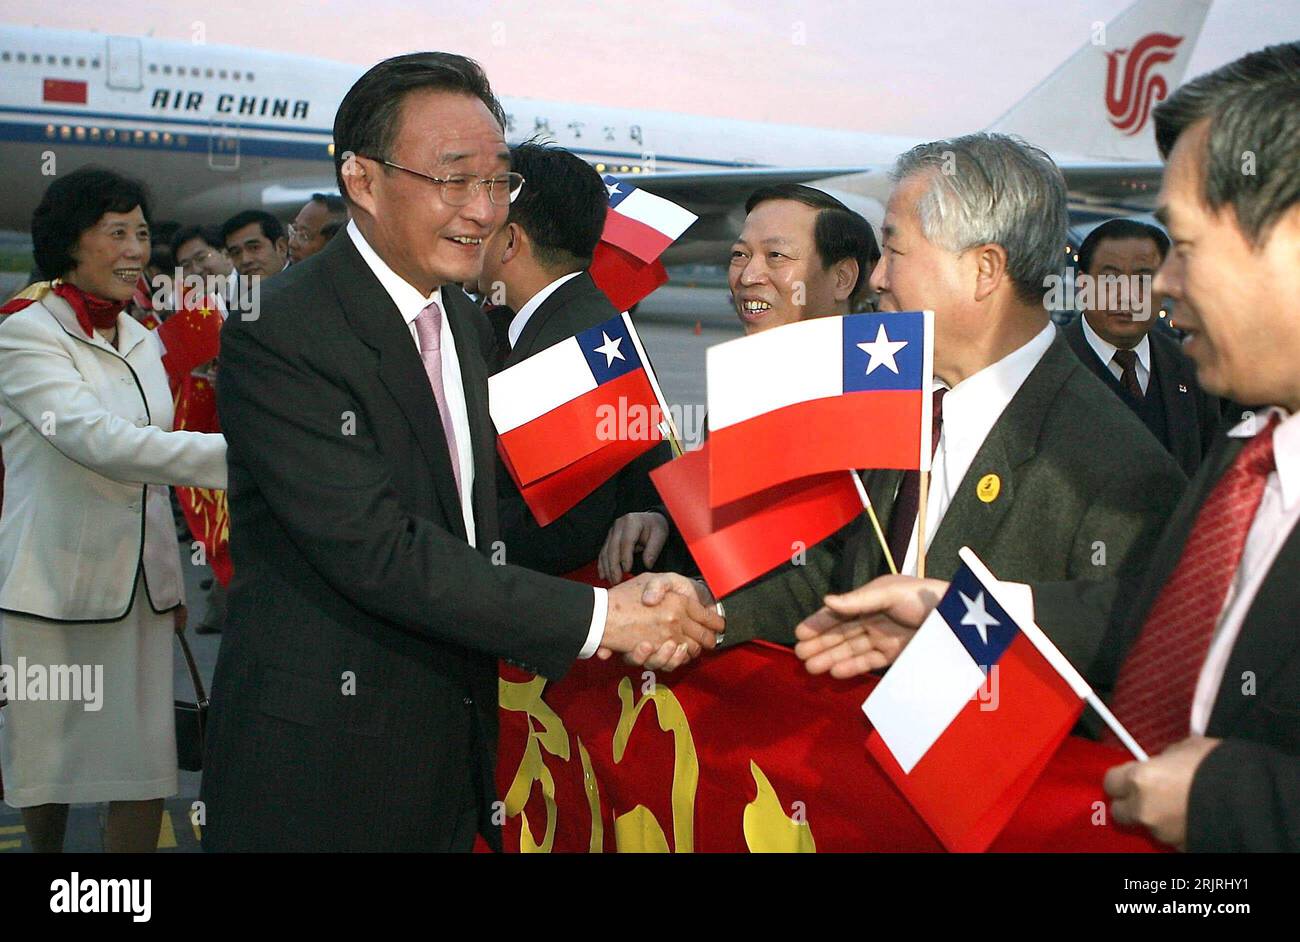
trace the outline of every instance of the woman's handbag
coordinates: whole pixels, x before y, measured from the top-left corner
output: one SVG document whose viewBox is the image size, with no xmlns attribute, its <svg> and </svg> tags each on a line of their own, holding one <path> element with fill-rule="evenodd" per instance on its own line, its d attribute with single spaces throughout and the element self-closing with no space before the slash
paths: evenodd
<svg viewBox="0 0 1300 942">
<path fill-rule="evenodd" d="M 197 772 L 202 770 L 206 723 L 209 703 L 202 679 L 185 636 L 182 632 L 177 634 L 188 667 L 196 699 L 193 703 L 175 699 L 175 724 L 178 766 L 181 770 Z"/>
</svg>

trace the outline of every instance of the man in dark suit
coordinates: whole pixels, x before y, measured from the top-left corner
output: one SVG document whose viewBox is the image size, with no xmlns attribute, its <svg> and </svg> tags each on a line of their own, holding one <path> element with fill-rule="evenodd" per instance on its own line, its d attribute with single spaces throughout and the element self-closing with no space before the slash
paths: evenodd
<svg viewBox="0 0 1300 942">
<path fill-rule="evenodd" d="M 1169 238 L 1156 226 L 1130 219 L 1111 219 L 1091 230 L 1079 249 L 1077 297 L 1083 299 L 1083 313 L 1062 330 L 1075 354 L 1157 437 L 1189 477 L 1195 474 L 1221 420 L 1221 402 L 1196 384 L 1194 365 L 1171 334 L 1152 329 L 1159 319 L 1153 312 L 1152 278 L 1169 251 Z"/>
<path fill-rule="evenodd" d="M 565 149 L 526 142 L 511 148 L 511 167 L 528 182 L 511 206 L 507 223 L 486 243 L 480 293 L 498 307 L 488 314 L 497 321 L 494 373 L 566 339 L 620 315 L 587 272 L 604 227 L 608 198 L 603 180 L 590 164 Z M 502 462 L 498 460 L 499 516 L 507 561 L 540 571 L 562 576 L 593 563 L 615 518 L 659 502 L 648 472 L 671 458 L 671 448 L 665 441 L 639 457 L 554 522 L 540 527 Z"/>
<path fill-rule="evenodd" d="M 336 174 L 354 216 L 345 233 L 267 287 L 257 319 L 231 319 L 224 328 L 219 409 L 229 443 L 232 579 L 228 626 L 216 669 L 202 794 L 206 807 L 205 848 L 216 850 L 469 850 L 477 833 L 500 845 L 493 817 L 498 656 L 554 679 L 574 658 L 620 650 L 646 666 L 672 668 L 711 643 L 721 620 L 681 595 L 661 618 L 642 604 L 637 580 L 607 592 L 488 560 L 497 535 L 494 442 L 487 401 L 487 322 L 455 284 L 477 279 L 485 241 L 501 226 L 521 180 L 509 173 L 503 112 L 479 66 L 461 56 L 424 52 L 386 60 L 368 71 L 346 95 L 335 118 Z"/>
<path fill-rule="evenodd" d="M 1066 228 L 1065 189 L 1060 173 L 1046 154 L 1003 136 L 975 135 L 920 146 L 900 159 L 884 223 L 884 253 L 870 280 L 884 310 L 935 310 L 934 352 L 935 451 L 926 518 L 927 571 L 947 579 L 958 566 L 957 549 L 969 544 L 1003 577 L 1052 584 L 1065 611 L 1103 603 L 1115 585 L 1106 577 L 1140 567 L 1186 483 L 1178 468 L 1131 414 L 1117 408 L 1098 380 L 1079 363 L 1050 322 L 1042 303 L 1043 280 L 1054 272 Z M 824 594 L 849 589 L 892 569 L 911 574 L 918 572 L 919 476 L 914 472 L 872 471 L 865 482 L 889 546 L 889 558 L 865 516 L 807 552 L 807 558 L 725 598 L 727 646 L 755 637 L 793 644 L 795 624 L 821 607 Z M 971 209 L 990 203 L 990 173 L 1014 197 L 996 201 L 995 215 L 972 232 L 928 226 L 925 219 L 982 219 Z M 1066 653 L 1090 658 L 1102 640 L 1094 620 L 1078 619 Z M 958 162 L 955 175 L 943 170 L 949 159 Z"/>
<path fill-rule="evenodd" d="M 1296 629 L 1300 536 L 1300 333 L 1291 305 L 1300 292 L 1300 163 L 1300 42 L 1262 49 L 1182 86 L 1154 111 L 1158 146 L 1167 163 L 1157 214 L 1175 245 L 1156 276 L 1153 288 L 1174 298 L 1199 381 L 1212 393 L 1236 402 L 1265 402 L 1217 438 L 1161 537 L 1138 591 L 1118 597 L 1104 624 L 1108 634 L 1093 661 L 1075 662 L 1098 690 L 1114 688 L 1111 709 L 1152 757 L 1114 767 L 1104 778 L 1116 822 L 1141 824 L 1164 843 L 1197 851 L 1300 851 L 1300 633 Z M 797 629 L 799 653 L 811 671 L 846 677 L 890 664 L 947 587 L 940 581 L 886 577 L 835 599 Z M 1054 614 L 1040 609 L 1035 619 L 1054 638 L 1059 628 Z M 1241 153 L 1253 154 L 1255 175 L 1241 173 Z"/>
</svg>

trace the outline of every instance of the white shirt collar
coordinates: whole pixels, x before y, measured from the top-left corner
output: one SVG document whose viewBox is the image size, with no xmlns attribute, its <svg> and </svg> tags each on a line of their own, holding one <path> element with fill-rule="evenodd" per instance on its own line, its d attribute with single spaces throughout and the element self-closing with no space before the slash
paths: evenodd
<svg viewBox="0 0 1300 942">
<path fill-rule="evenodd" d="M 1085 337 L 1091 347 L 1106 366 L 1110 364 L 1118 348 L 1101 337 L 1091 326 L 1085 315 L 1079 314 L 1080 319 Z M 1150 344 L 1148 335 L 1144 335 L 1137 346 L 1133 348 L 1141 365 L 1150 373 Z"/>
<path fill-rule="evenodd" d="M 1280 422 L 1273 432 L 1273 441 L 1276 472 L 1280 486 L 1284 509 L 1291 511 L 1300 501 L 1300 413 L 1292 415 L 1280 407 L 1269 407 L 1261 412 L 1248 416 L 1227 432 L 1230 437 L 1241 438 L 1251 438 L 1264 428 L 1272 415 L 1279 415 Z"/>
<path fill-rule="evenodd" d="M 508 329 L 508 338 L 512 349 L 516 344 L 531 317 L 544 302 L 562 285 L 583 273 L 582 271 L 576 271 L 563 276 L 553 281 L 535 294 L 521 307 L 512 320 Z"/>
<path fill-rule="evenodd" d="M 942 434 L 945 449 L 950 455 L 953 451 L 970 452 L 973 457 L 1011 400 L 1053 342 L 1056 332 L 1055 324 L 1049 322 L 1041 331 L 1021 347 L 959 383 L 946 394 L 942 404 L 943 418 Z"/>
<path fill-rule="evenodd" d="M 391 298 L 398 309 L 405 323 L 409 326 L 424 308 L 436 300 L 442 308 L 440 286 L 427 296 L 423 296 L 419 291 L 391 269 L 375 251 L 360 232 L 355 220 L 350 220 L 347 227 L 347 232 L 364 260 Z"/>
</svg>

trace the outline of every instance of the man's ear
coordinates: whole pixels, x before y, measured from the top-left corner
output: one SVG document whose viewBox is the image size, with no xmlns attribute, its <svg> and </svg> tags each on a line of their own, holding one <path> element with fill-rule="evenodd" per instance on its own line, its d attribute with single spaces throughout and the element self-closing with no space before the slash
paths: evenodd
<svg viewBox="0 0 1300 942">
<path fill-rule="evenodd" d="M 837 302 L 847 300 L 852 294 L 854 288 L 858 281 L 859 271 L 859 264 L 856 258 L 848 257 L 834 264 L 834 298 Z"/>
<path fill-rule="evenodd" d="M 1004 285 L 1009 277 L 1007 269 L 1008 257 L 1004 247 L 995 243 L 986 243 L 969 249 L 973 254 L 976 267 L 975 300 L 983 301 Z"/>
<path fill-rule="evenodd" d="M 350 152 L 345 155 L 341 171 L 343 184 L 346 189 L 345 195 L 351 202 L 371 216 L 375 215 L 376 196 L 374 190 L 379 171 L 377 163 Z"/>
<path fill-rule="evenodd" d="M 286 237 L 281 237 L 275 241 L 274 246 L 275 250 L 279 255 L 287 257 L 288 251 L 288 241 Z"/>
<path fill-rule="evenodd" d="M 502 257 L 502 264 L 506 264 L 524 252 L 524 243 L 527 237 L 522 228 L 516 223 L 507 222 L 505 229 L 506 237 Z"/>
</svg>

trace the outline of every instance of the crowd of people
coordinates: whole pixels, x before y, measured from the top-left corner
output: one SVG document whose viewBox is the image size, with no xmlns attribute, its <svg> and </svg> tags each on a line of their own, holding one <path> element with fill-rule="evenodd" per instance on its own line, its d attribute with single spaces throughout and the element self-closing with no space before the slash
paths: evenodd
<svg viewBox="0 0 1300 942">
<path fill-rule="evenodd" d="M 860 470 L 883 531 L 861 518 L 776 571 L 715 600 L 647 476 L 672 455 L 666 443 L 642 454 L 551 524 L 539 526 L 497 450 L 488 408 L 488 377 L 618 314 L 588 273 L 609 206 L 601 176 L 573 153 L 537 142 L 506 146 L 502 108 L 475 62 L 442 52 L 402 56 L 376 64 L 345 95 L 334 124 L 338 197 L 315 194 L 288 227 L 259 209 L 235 214 L 218 229 L 173 226 L 163 249 L 144 188 L 107 170 L 79 170 L 53 182 L 32 221 L 37 266 L 54 281 L 12 305 L 0 331 L 0 448 L 8 475 L 0 522 L 0 652 L 6 662 L 105 665 L 104 708 L 12 697 L 0 738 L 5 801 L 21 810 L 35 850 L 59 849 L 70 802 L 110 801 L 107 849 L 151 849 L 163 798 L 176 792 L 170 646 L 185 611 L 166 485 L 229 488 L 232 578 L 215 678 L 202 785 L 208 850 L 470 850 L 478 836 L 499 848 L 494 769 L 498 658 L 556 680 L 578 659 L 615 656 L 664 672 L 758 637 L 792 646 L 811 673 L 844 678 L 889 668 L 944 592 L 967 545 L 1032 606 L 1038 623 L 1152 755 L 1106 774 L 1114 817 L 1173 847 L 1200 850 L 1300 849 L 1300 642 L 1289 612 L 1300 549 L 1300 329 L 1287 304 L 1300 286 L 1300 43 L 1263 49 L 1182 86 L 1155 110 L 1157 144 L 1167 164 L 1155 224 L 1120 218 L 1095 227 L 1078 250 L 1079 287 L 1122 278 L 1133 292 L 1092 294 L 1075 321 L 1058 328 L 1043 301 L 1067 240 L 1067 189 L 1060 169 L 1032 143 L 988 132 L 921 144 L 899 158 L 879 240 L 864 217 L 815 187 L 783 183 L 751 194 L 727 270 L 736 315 L 746 334 L 854 311 L 935 310 L 932 468 L 926 504 L 918 472 Z M 168 267 L 222 280 L 225 321 L 216 386 L 223 434 L 176 431 L 159 351 L 129 312 L 141 275 Z M 595 559 L 596 585 L 565 578 Z M 247 316 L 247 283 L 261 287 L 257 316 Z M 1170 302 L 1182 344 L 1155 312 Z M 919 533 L 931 534 L 923 573 Z"/>
</svg>

